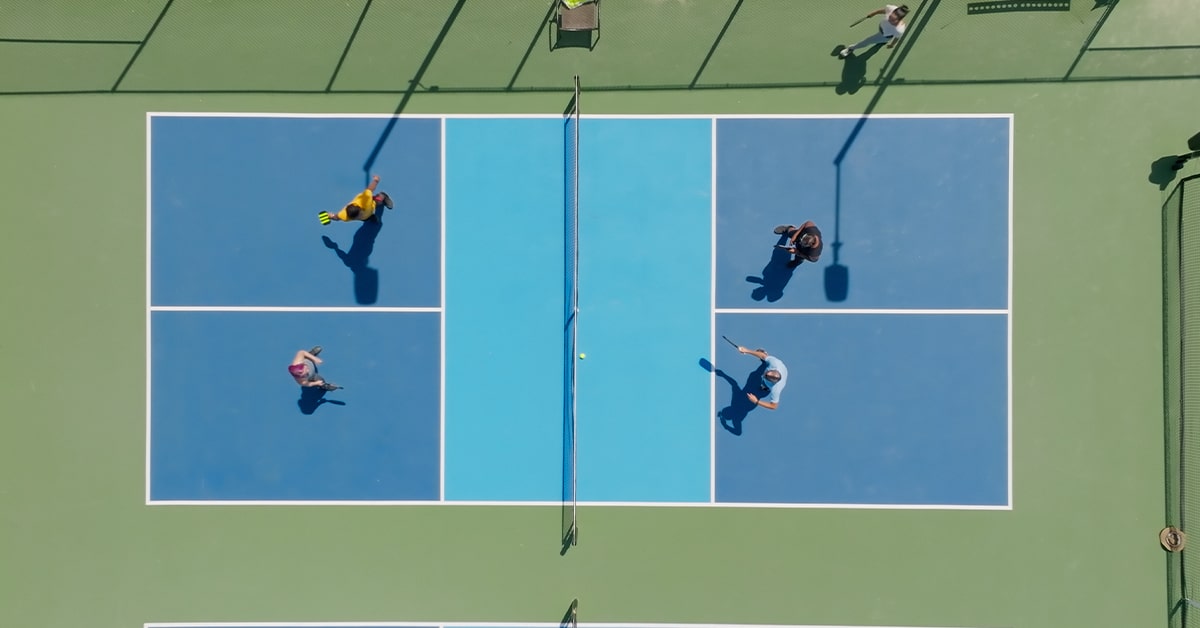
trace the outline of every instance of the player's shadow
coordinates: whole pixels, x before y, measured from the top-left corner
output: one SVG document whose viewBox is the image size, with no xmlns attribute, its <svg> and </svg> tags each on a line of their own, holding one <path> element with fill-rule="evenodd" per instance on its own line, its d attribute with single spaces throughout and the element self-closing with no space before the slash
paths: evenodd
<svg viewBox="0 0 1200 628">
<path fill-rule="evenodd" d="M 379 279 L 378 270 L 369 266 L 369 258 L 373 250 L 377 236 L 382 226 L 381 221 L 366 221 L 355 231 L 350 249 L 344 252 L 329 236 L 321 236 L 325 246 L 333 250 L 344 265 L 352 271 L 353 276 L 355 300 L 358 304 L 367 305 L 375 303 L 378 297 Z"/>
<path fill-rule="evenodd" d="M 735 379 L 713 365 L 709 360 L 702 357 L 699 361 L 700 366 L 706 370 L 715 374 L 725 380 L 731 386 L 731 398 L 729 404 L 717 413 L 718 420 L 723 428 L 735 435 L 741 435 L 743 431 L 743 423 L 748 415 L 756 406 L 747 396 L 748 392 L 761 397 L 762 377 L 766 369 L 766 363 L 762 362 L 759 367 L 750 374 L 744 384 L 739 384 Z"/>
<path fill-rule="evenodd" d="M 835 94 L 853 94 L 860 90 L 866 83 L 867 61 L 876 54 L 883 44 L 876 44 L 861 55 L 852 52 L 843 62 L 840 82 L 835 88 Z M 831 54 L 835 57 L 844 49 L 845 45 L 838 45 Z"/>
<path fill-rule="evenodd" d="M 756 301 L 766 300 L 770 302 L 778 301 L 783 296 L 784 290 L 792 277 L 795 267 L 790 265 L 793 256 L 783 249 L 773 247 L 771 257 L 762 270 L 761 277 L 755 276 L 746 276 L 746 282 L 760 285 L 752 291 L 751 296 Z M 787 235 L 781 235 L 776 244 L 781 245 L 787 241 Z"/>
<path fill-rule="evenodd" d="M 345 402 L 325 398 L 326 392 L 322 387 L 301 387 L 301 394 L 297 404 L 301 412 L 306 415 L 312 415 L 322 405 L 326 403 L 342 406 L 346 405 Z"/>
</svg>

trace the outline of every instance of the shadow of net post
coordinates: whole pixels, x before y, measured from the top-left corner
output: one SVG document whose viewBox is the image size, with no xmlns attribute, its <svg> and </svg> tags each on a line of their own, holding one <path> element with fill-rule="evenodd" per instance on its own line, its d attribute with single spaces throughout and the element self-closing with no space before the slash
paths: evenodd
<svg viewBox="0 0 1200 628">
<path fill-rule="evenodd" d="M 849 269 L 840 263 L 840 251 L 843 244 L 840 237 L 841 207 L 841 181 L 842 165 L 841 154 L 835 162 L 834 240 L 831 245 L 833 257 L 832 263 L 824 269 L 824 287 L 826 299 L 831 302 L 841 302 L 846 300 L 848 296 L 849 280 Z"/>
</svg>

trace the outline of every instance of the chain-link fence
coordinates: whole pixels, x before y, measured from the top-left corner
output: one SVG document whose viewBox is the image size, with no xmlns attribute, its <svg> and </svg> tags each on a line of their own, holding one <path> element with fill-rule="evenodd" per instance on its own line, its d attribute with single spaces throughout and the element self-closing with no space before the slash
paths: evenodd
<svg viewBox="0 0 1200 628">
<path fill-rule="evenodd" d="M 553 0 L 359 0 L 299 3 L 282 0 L 243 3 L 200 0 L 126 0 L 103 3 L 76 1 L 9 6 L 0 29 L 0 59 L 20 71 L 0 72 L 0 94 L 37 93 L 151 92 L 363 93 L 565 91 L 562 76 L 587 75 L 590 91 L 835 86 L 849 91 L 888 80 L 905 85 L 1127 80 L 1172 77 L 1200 78 L 1200 46 L 1194 45 L 1193 28 L 1172 29 L 1176 19 L 1145 24 L 1147 10 L 1118 10 L 1118 0 L 911 0 L 907 34 L 897 47 L 858 51 L 845 63 L 836 58 L 837 46 L 858 41 L 878 29 L 877 16 L 851 27 L 852 22 L 883 5 L 875 0 L 832 2 L 821 0 L 601 0 L 601 34 L 595 49 L 553 46 Z M 1150 42 L 1139 39 L 1147 32 L 1157 32 Z"/>
</svg>

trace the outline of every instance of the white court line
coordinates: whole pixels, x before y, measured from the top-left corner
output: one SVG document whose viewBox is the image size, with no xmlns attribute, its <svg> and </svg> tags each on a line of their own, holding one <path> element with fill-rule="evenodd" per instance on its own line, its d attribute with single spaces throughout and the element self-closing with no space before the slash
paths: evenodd
<svg viewBox="0 0 1200 628">
<path fill-rule="evenodd" d="M 827 308 L 722 308 L 715 311 L 719 314 L 825 314 L 850 315 L 1007 315 L 1011 312 L 1007 309 L 907 309 L 877 308 L 849 309 Z"/>
<path fill-rule="evenodd" d="M 371 621 L 323 622 L 226 622 L 149 622 L 143 624 L 143 628 L 350 628 L 557 628 L 563 625 L 559 622 L 489 622 L 485 621 L 467 622 L 432 621 L 395 621 L 391 622 Z M 618 623 L 600 622 L 579 622 L 578 626 L 590 628 L 932 628 L 936 627 L 871 625 L 754 624 L 622 622 Z M 939 626 L 938 628 L 971 628 L 964 626 Z"/>
<path fill-rule="evenodd" d="M 847 120 L 868 119 L 983 119 L 1012 118 L 1012 113 L 945 113 L 879 114 L 873 113 L 868 115 L 856 114 L 668 114 L 661 115 L 645 114 L 582 114 L 580 119 L 589 120 L 607 119 L 650 120 L 694 120 L 698 119 L 729 120 L 769 120 L 773 119 L 806 120 L 843 119 Z M 160 117 L 236 118 L 347 119 L 387 119 L 391 118 L 410 119 L 537 119 L 562 120 L 562 114 L 543 113 L 517 114 L 444 114 L 342 113 L 230 112 L 149 112 L 147 116 Z"/>
<path fill-rule="evenodd" d="M 441 170 L 440 174 L 441 220 L 441 228 L 440 293 L 441 297 L 440 318 L 440 348 L 439 417 L 439 498 L 445 500 L 446 448 L 446 291 L 446 215 L 447 207 L 446 194 L 447 188 L 446 153 L 446 122 L 443 118 L 440 124 L 440 156 Z"/>
<path fill-rule="evenodd" d="M 1010 507 L 1014 505 L 1013 460 L 1013 352 L 1012 348 L 1013 336 L 1013 318 L 1012 313 L 1013 299 L 1014 233 L 1013 190 L 1014 183 L 1015 121 L 1011 115 L 1008 121 L 1009 128 L 1008 189 L 1008 265 L 1007 306 L 1009 314 L 1007 321 L 1007 423 L 1008 455 L 1007 466 L 1008 496 L 1007 501 Z"/>
<path fill-rule="evenodd" d="M 151 174 L 152 156 L 152 142 L 151 137 L 152 115 L 146 114 L 146 174 L 145 191 L 146 197 L 145 236 L 146 240 L 145 247 L 145 282 L 145 339 L 146 367 L 145 382 L 146 386 L 145 395 L 145 476 L 144 481 L 145 499 L 148 504 L 151 498 L 151 470 L 152 388 L 151 376 L 152 366 L 151 316 L 152 232 L 152 178 Z"/>
<path fill-rule="evenodd" d="M 366 307 L 344 306 L 318 307 L 262 306 L 151 306 L 150 310 L 156 312 L 275 312 L 286 313 L 290 312 L 335 313 L 349 312 L 358 313 L 440 313 L 444 310 L 441 306 L 421 307 L 378 307 L 372 306 Z"/>
<path fill-rule="evenodd" d="M 710 291 L 710 321 L 709 356 L 716 356 L 716 333 L 717 307 L 716 303 L 717 279 L 717 166 L 718 124 L 714 118 L 711 127 L 711 151 L 710 155 L 711 165 L 711 209 L 710 222 L 711 244 L 710 275 L 711 280 Z M 716 412 L 710 412 L 709 429 L 710 450 L 709 469 L 710 482 L 709 501 L 715 504 L 717 473 L 716 447 L 717 421 Z M 710 387 L 710 410 L 714 410 L 717 406 L 716 378 L 715 367 L 709 377 Z"/>
<path fill-rule="evenodd" d="M 581 501 L 577 504 L 584 507 L 651 508 L 693 508 L 798 510 L 803 509 L 840 510 L 934 510 L 957 511 L 1012 511 L 1011 505 L 906 504 L 865 504 L 805 503 L 677 502 L 603 502 Z M 455 507 L 546 507 L 561 508 L 564 501 L 504 501 L 482 500 L 476 501 L 390 500 L 159 500 L 146 502 L 151 506 L 302 506 L 327 507 L 331 506 L 412 507 L 444 506 Z"/>
</svg>

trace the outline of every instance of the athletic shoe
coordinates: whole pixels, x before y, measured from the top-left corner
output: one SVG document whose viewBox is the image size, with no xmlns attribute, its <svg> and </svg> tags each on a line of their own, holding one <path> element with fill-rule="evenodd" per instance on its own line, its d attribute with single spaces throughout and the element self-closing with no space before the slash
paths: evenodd
<svg viewBox="0 0 1200 628">
<path fill-rule="evenodd" d="M 314 356 L 318 356 L 321 352 L 323 348 L 324 347 L 317 345 L 319 346 L 315 346 L 308 352 Z"/>
<path fill-rule="evenodd" d="M 794 225 L 779 225 L 774 229 L 774 233 L 778 235 L 783 235 L 794 229 Z"/>
<path fill-rule="evenodd" d="M 331 391 L 336 390 L 341 388 L 341 387 L 331 383 L 324 383 L 322 386 L 323 390 L 327 391 Z"/>
<path fill-rule="evenodd" d="M 394 209 L 394 204 L 392 200 L 388 194 L 384 192 L 379 193 L 382 197 L 382 201 L 384 205 L 388 209 Z"/>
<path fill-rule="evenodd" d="M 847 46 L 838 53 L 838 57 L 841 59 L 845 59 L 852 54 L 854 48 Z"/>
</svg>

